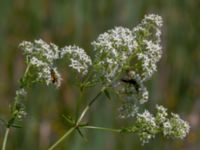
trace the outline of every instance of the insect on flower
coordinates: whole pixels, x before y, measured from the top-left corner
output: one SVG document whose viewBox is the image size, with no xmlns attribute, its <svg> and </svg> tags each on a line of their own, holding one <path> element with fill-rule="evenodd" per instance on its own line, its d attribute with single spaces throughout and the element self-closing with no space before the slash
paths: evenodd
<svg viewBox="0 0 200 150">
<path fill-rule="evenodd" d="M 52 83 L 54 84 L 58 82 L 58 78 L 53 68 L 50 68 L 51 78 Z"/>
<path fill-rule="evenodd" d="M 135 79 L 124 79 L 122 78 L 121 80 L 122 82 L 130 84 L 134 86 L 136 91 L 139 92 L 139 85 Z"/>
</svg>

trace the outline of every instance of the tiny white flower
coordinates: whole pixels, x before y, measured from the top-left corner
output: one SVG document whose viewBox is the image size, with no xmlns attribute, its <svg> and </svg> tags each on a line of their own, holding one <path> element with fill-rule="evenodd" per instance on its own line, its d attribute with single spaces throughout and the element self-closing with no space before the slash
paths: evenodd
<svg viewBox="0 0 200 150">
<path fill-rule="evenodd" d="M 16 93 L 17 96 L 23 96 L 23 97 L 27 95 L 27 91 L 23 88 L 22 88 L 16 91 Z"/>
<path fill-rule="evenodd" d="M 169 136 L 171 133 L 172 127 L 169 121 L 167 121 L 163 123 L 163 135 L 165 136 Z"/>
<path fill-rule="evenodd" d="M 163 24 L 162 18 L 160 16 L 153 14 L 147 14 L 149 15 L 145 15 L 145 19 L 142 21 L 145 23 L 149 21 L 151 21 L 157 25 L 159 27 L 161 27 Z"/>
<path fill-rule="evenodd" d="M 167 120 L 168 112 L 167 114 L 167 109 L 162 106 L 156 105 L 156 109 L 157 111 L 156 116 L 156 120 L 157 124 L 161 124 L 165 122 Z"/>
</svg>

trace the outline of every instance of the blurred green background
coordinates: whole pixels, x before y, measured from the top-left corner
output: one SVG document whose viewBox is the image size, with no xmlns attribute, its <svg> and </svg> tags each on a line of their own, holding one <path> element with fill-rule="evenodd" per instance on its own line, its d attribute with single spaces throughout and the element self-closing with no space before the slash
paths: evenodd
<svg viewBox="0 0 200 150">
<path fill-rule="evenodd" d="M 167 140 L 159 136 L 154 139 L 148 144 L 141 146 L 137 136 L 129 134 L 121 135 L 110 133 L 91 130 L 84 132 L 85 136 L 89 139 L 87 143 L 76 133 L 73 134 L 62 143 L 57 149 L 74 150 L 166 150 L 198 150 L 200 147 L 200 45 L 200 1 L 196 0 L 53 0 L 1 0 L 0 3 L 0 117 L 5 119 L 9 117 L 9 105 L 13 100 L 15 91 L 18 87 L 18 80 L 23 73 L 25 68 L 24 59 L 17 45 L 23 40 L 31 40 L 41 38 L 46 41 L 53 42 L 60 46 L 76 44 L 85 49 L 88 53 L 92 55 L 92 51 L 90 42 L 96 39 L 99 34 L 115 26 L 123 26 L 131 28 L 137 25 L 146 13 L 155 13 L 161 15 L 164 20 L 164 24 L 162 37 L 163 53 L 162 59 L 159 63 L 158 71 L 147 84 L 150 94 L 150 99 L 147 105 L 152 111 L 156 103 L 163 105 L 173 112 L 178 113 L 185 119 L 190 122 L 191 128 L 191 132 L 183 141 L 179 140 Z M 7 150 L 45 150 L 51 144 L 69 128 L 61 116 L 63 114 L 75 114 L 75 108 L 77 101 L 78 93 L 73 81 L 72 74 L 67 67 L 62 61 L 59 66 L 63 76 L 63 81 L 61 89 L 57 90 L 51 86 L 47 88 L 42 85 L 34 85 L 29 91 L 28 99 L 26 103 L 28 115 L 23 124 L 24 128 L 16 130 L 14 128 L 9 135 Z M 117 118 L 117 101 L 107 101 L 104 96 L 99 101 L 90 112 L 90 122 L 94 125 L 112 127 L 116 127 L 123 126 L 124 121 Z M 5 127 L 0 125 L 0 143 L 2 143 Z M 94 92 L 88 92 L 84 95 L 91 97 L 95 95 L 95 89 Z M 81 101 L 82 105 L 86 105 L 86 101 Z"/>
</svg>

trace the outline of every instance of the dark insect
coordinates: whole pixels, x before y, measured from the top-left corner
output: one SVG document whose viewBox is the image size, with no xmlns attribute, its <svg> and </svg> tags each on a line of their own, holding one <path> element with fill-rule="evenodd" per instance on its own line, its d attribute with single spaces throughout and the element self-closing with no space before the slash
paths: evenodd
<svg viewBox="0 0 200 150">
<path fill-rule="evenodd" d="M 57 82 L 58 80 L 58 79 L 54 70 L 52 68 L 50 69 L 51 75 L 51 80 L 53 84 Z"/>
<path fill-rule="evenodd" d="M 122 82 L 130 84 L 134 86 L 136 91 L 139 92 L 139 85 L 136 80 L 132 79 L 121 79 Z"/>
</svg>

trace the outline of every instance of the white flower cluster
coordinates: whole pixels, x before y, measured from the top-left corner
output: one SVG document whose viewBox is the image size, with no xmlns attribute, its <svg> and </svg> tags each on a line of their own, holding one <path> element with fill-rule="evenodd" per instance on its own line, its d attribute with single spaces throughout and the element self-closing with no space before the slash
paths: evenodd
<svg viewBox="0 0 200 150">
<path fill-rule="evenodd" d="M 107 80 L 109 82 L 110 82 L 118 76 L 119 76 L 122 71 L 123 68 L 127 62 L 128 58 L 132 55 L 134 51 L 137 46 L 137 44 L 135 41 L 132 31 L 127 28 L 121 27 L 115 27 L 114 29 L 108 30 L 109 31 L 102 34 L 100 34 L 96 41 L 92 42 L 92 44 L 94 48 L 96 56 L 95 61 L 96 68 L 99 70 L 100 76 Z"/>
<path fill-rule="evenodd" d="M 190 127 L 188 123 L 187 122 L 182 120 L 177 114 L 171 113 L 171 118 L 168 118 L 167 109 L 162 106 L 156 106 L 156 110 L 157 110 L 155 117 L 147 111 L 143 111 L 145 112 L 141 114 L 137 114 L 135 128 L 136 126 L 136 130 L 142 142 L 142 144 L 148 143 L 150 139 L 155 137 L 156 134 L 161 132 L 165 137 L 172 138 L 176 138 L 183 139 L 189 132 Z"/>
<path fill-rule="evenodd" d="M 65 56 L 66 54 L 70 59 L 70 64 L 69 66 L 74 69 L 78 71 L 81 75 L 86 75 L 88 72 L 88 68 L 92 65 L 92 61 L 90 57 L 88 56 L 84 50 L 85 49 L 80 48 L 77 46 L 65 46 L 65 47 L 61 49 L 61 58 Z"/>
<path fill-rule="evenodd" d="M 168 137 L 171 137 L 183 139 L 189 132 L 190 126 L 189 128 L 189 124 L 181 119 L 180 119 L 179 115 L 173 113 L 171 114 L 172 118 L 168 119 L 165 123 L 164 121 L 163 128 L 163 134 Z"/>
<path fill-rule="evenodd" d="M 51 43 L 49 44 L 40 39 L 39 40 L 35 40 L 32 44 L 32 42 L 24 41 L 19 45 L 23 50 L 26 56 L 30 57 L 30 59 L 37 59 L 41 61 L 52 65 L 54 60 L 59 59 L 59 51 L 58 46 L 54 45 L 56 44 Z"/>
<path fill-rule="evenodd" d="M 158 131 L 158 127 L 155 120 L 154 116 L 151 114 L 146 110 L 145 112 L 141 114 L 137 114 L 136 121 L 136 123 L 138 134 L 142 143 L 142 145 L 149 142 L 149 140 L 155 137 L 155 135 Z"/>
<path fill-rule="evenodd" d="M 20 88 L 20 89 L 16 91 L 15 101 L 16 101 L 15 105 L 14 107 L 16 108 L 12 108 L 12 113 L 16 113 L 15 114 L 17 118 L 17 119 L 21 119 L 27 115 L 25 114 L 27 114 L 25 110 L 25 106 L 23 105 L 22 100 L 24 100 L 24 99 L 27 94 L 26 90 L 24 88 Z"/>
<path fill-rule="evenodd" d="M 121 27 L 117 27 L 102 34 L 100 34 L 96 41 L 92 42 L 93 47 L 96 52 L 96 56 L 95 61 L 97 69 L 101 70 L 101 74 L 107 81 L 111 82 L 114 79 L 119 76 L 124 69 L 128 69 L 135 72 L 135 74 L 139 75 L 142 81 L 149 79 L 156 70 L 156 63 L 160 60 L 161 56 L 160 36 L 161 34 L 160 28 L 162 25 L 162 18 L 157 15 L 151 14 L 146 16 L 139 25 L 135 27 L 132 31 L 127 28 Z"/>
<path fill-rule="evenodd" d="M 136 53 L 137 63 L 133 64 L 133 68 L 137 68 L 134 71 L 140 76 L 142 81 L 145 81 L 151 77 L 156 70 L 156 63 L 160 60 L 162 53 L 160 43 L 160 37 L 161 33 L 160 29 L 162 25 L 162 19 L 160 16 L 152 14 L 148 15 L 145 16 L 145 17 L 139 25 L 132 29 L 137 43 Z"/>
<path fill-rule="evenodd" d="M 48 86 L 51 83 L 55 84 L 58 88 L 60 85 L 61 81 L 61 77 L 56 68 L 54 67 L 53 66 L 55 60 L 59 59 L 59 51 L 58 47 L 54 44 L 52 43 L 48 44 L 42 40 L 40 39 L 38 40 L 33 41 L 35 42 L 31 42 L 25 41 L 23 42 L 19 45 L 23 50 L 27 60 L 27 64 L 31 66 L 30 67 L 32 71 L 32 75 L 31 76 L 33 81 L 45 82 Z"/>
<path fill-rule="evenodd" d="M 162 123 L 166 122 L 167 116 L 168 116 L 167 109 L 162 106 L 156 105 L 157 114 L 156 115 L 156 122 L 159 124 L 164 124 Z"/>
</svg>

